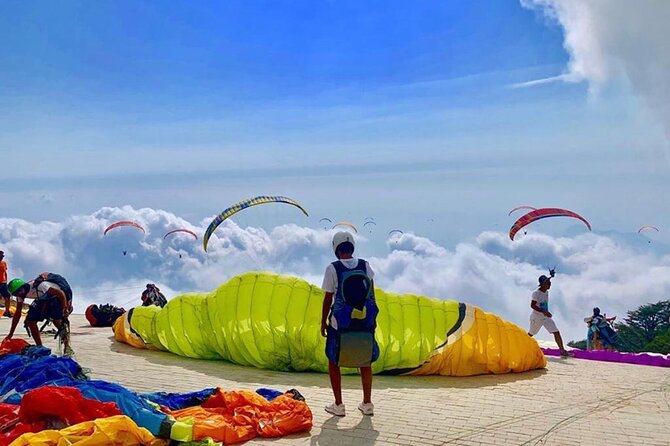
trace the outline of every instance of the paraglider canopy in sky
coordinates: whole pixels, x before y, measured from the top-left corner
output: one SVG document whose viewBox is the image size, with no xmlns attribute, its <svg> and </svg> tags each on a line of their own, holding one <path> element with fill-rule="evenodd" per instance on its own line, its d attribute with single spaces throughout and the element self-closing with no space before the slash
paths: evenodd
<svg viewBox="0 0 670 446">
<path fill-rule="evenodd" d="M 519 230 L 528 225 L 538 220 L 551 217 L 568 217 L 581 220 L 591 231 L 591 226 L 589 222 L 581 216 L 573 211 L 557 208 L 542 208 L 530 212 L 522 216 L 514 223 L 510 229 L 509 236 L 512 241 Z"/>
<path fill-rule="evenodd" d="M 164 235 L 163 239 L 166 239 L 168 236 L 179 233 L 184 233 L 192 235 L 196 240 L 198 239 L 197 235 L 195 232 L 185 228 L 177 228 L 179 229 L 175 229 L 168 232 Z"/>
<path fill-rule="evenodd" d="M 642 233 L 642 231 L 649 230 L 653 230 L 657 232 L 659 232 L 659 229 L 654 226 L 648 225 L 644 225 L 638 229 L 638 233 Z"/>
<path fill-rule="evenodd" d="M 133 221 L 125 220 L 121 221 L 119 221 L 114 223 L 110 225 L 104 230 L 104 234 L 102 235 L 107 235 L 108 232 L 114 229 L 121 227 L 132 227 L 136 228 L 140 230 L 144 233 L 146 233 L 145 229 L 138 223 Z"/>
<path fill-rule="evenodd" d="M 333 229 L 337 228 L 338 227 L 347 227 L 351 229 L 356 233 L 358 233 L 358 231 L 356 227 L 353 223 L 342 221 L 344 222 L 339 222 L 334 225 L 333 224 Z"/>
<path fill-rule="evenodd" d="M 272 203 L 282 203 L 289 204 L 298 208 L 303 212 L 305 216 L 309 216 L 307 212 L 298 202 L 290 198 L 281 196 L 257 196 L 257 197 L 246 199 L 235 204 L 224 210 L 222 213 L 215 217 L 208 227 L 203 238 L 203 247 L 206 252 L 210 237 L 221 223 L 226 219 L 244 209 L 261 204 Z"/>
</svg>

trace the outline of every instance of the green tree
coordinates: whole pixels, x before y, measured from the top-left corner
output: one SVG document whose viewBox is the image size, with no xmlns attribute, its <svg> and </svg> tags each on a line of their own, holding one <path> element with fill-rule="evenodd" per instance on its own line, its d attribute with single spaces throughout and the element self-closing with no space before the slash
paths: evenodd
<svg viewBox="0 0 670 446">
<path fill-rule="evenodd" d="M 646 351 L 647 346 L 651 346 L 656 349 L 662 348 L 662 339 L 655 344 L 651 345 L 657 336 L 661 335 L 665 335 L 670 327 L 668 320 L 670 317 L 670 299 L 652 304 L 643 305 L 636 309 L 628 312 L 626 317 L 622 323 L 616 324 L 615 328 L 617 332 L 620 351 L 624 351 L 637 352 Z"/>
<path fill-rule="evenodd" d="M 584 340 L 576 341 L 572 341 L 568 342 L 568 346 L 574 348 L 580 349 L 582 350 L 586 350 L 587 346 L 587 341 L 585 338 Z"/>
<path fill-rule="evenodd" d="M 667 330 L 666 332 L 658 334 L 653 340 L 644 347 L 644 351 L 657 353 L 668 354 L 670 353 L 670 330 Z"/>
</svg>

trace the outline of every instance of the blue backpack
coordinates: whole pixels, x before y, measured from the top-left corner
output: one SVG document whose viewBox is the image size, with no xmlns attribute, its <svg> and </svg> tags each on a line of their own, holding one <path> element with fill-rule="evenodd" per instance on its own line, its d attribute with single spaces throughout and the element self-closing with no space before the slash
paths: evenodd
<svg viewBox="0 0 670 446">
<path fill-rule="evenodd" d="M 357 266 L 352 269 L 348 269 L 339 260 L 332 263 L 337 274 L 338 286 L 331 313 L 337 321 L 338 331 L 343 332 L 351 331 L 374 332 L 376 325 L 376 318 L 379 311 L 375 301 L 373 284 L 368 275 L 365 260 L 359 259 Z"/>
</svg>

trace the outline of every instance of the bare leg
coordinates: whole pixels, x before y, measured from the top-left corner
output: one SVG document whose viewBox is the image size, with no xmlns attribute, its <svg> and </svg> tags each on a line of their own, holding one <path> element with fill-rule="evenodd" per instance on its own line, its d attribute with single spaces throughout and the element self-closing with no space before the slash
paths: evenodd
<svg viewBox="0 0 670 446">
<path fill-rule="evenodd" d="M 342 404 L 341 378 L 341 372 L 339 366 L 333 362 L 329 362 L 329 374 L 331 385 L 335 399 L 335 404 L 339 405 Z"/>
<path fill-rule="evenodd" d="M 42 343 L 37 323 L 36 321 L 27 321 L 26 324 L 34 341 L 37 346 L 42 346 Z"/>
<path fill-rule="evenodd" d="M 559 331 L 558 333 L 558 331 L 554 333 L 553 332 L 555 340 L 558 346 L 561 351 L 565 351 L 565 350 L 562 338 Z"/>
<path fill-rule="evenodd" d="M 372 381 L 372 371 L 371 367 L 361 367 L 360 370 L 362 384 L 363 390 L 363 403 L 371 403 Z"/>
<path fill-rule="evenodd" d="M 7 315 L 11 314 L 10 313 L 10 304 L 11 306 L 10 298 L 6 297 L 5 299 L 4 297 L 4 313 Z"/>
</svg>

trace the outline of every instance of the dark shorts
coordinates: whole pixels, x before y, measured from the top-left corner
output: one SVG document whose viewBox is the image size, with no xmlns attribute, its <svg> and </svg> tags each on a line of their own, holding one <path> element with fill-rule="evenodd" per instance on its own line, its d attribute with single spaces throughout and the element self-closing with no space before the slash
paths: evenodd
<svg viewBox="0 0 670 446">
<path fill-rule="evenodd" d="M 26 317 L 26 321 L 42 321 L 50 319 L 51 320 L 63 320 L 63 309 L 59 300 L 53 297 L 40 297 L 31 304 Z"/>
<path fill-rule="evenodd" d="M 349 333 L 344 335 L 353 335 L 353 345 L 350 344 L 347 352 L 342 352 L 342 341 L 340 333 L 328 326 L 327 333 L 325 353 L 329 361 L 339 366 L 344 358 L 345 361 L 352 360 L 359 365 L 354 366 L 350 364 L 343 364 L 340 366 L 351 367 L 365 367 L 370 366 L 370 363 L 376 361 L 379 356 L 379 347 L 374 337 L 374 333 Z M 370 336 L 369 344 L 362 340 L 358 343 L 355 338 L 358 334 L 363 337 Z M 369 355 L 369 364 L 367 362 Z"/>
<path fill-rule="evenodd" d="M 0 297 L 5 298 L 10 298 L 10 294 L 8 290 L 7 285 L 6 283 L 2 283 L 1 285 L 0 283 Z"/>
</svg>

